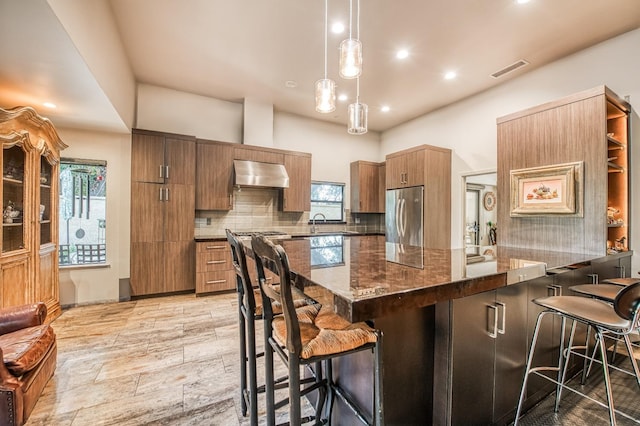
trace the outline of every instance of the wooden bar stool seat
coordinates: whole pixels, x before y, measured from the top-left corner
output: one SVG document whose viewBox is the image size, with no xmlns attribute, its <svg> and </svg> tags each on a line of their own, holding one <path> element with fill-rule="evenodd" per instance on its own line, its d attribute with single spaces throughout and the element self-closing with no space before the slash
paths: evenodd
<svg viewBox="0 0 640 426">
<path fill-rule="evenodd" d="M 287 255 L 282 247 L 261 236 L 252 236 L 252 245 L 264 307 L 265 364 L 267 411 L 266 425 L 274 426 L 276 410 L 289 403 L 289 425 L 296 425 L 313 420 L 317 424 L 330 423 L 334 398 L 339 397 L 364 425 L 383 425 L 382 388 L 382 333 L 363 323 L 350 323 L 334 313 L 331 309 L 318 304 L 295 308 L 293 301 L 292 282 Z M 360 351 L 372 351 L 374 356 L 374 384 L 372 392 L 373 406 L 370 415 L 365 414 L 332 378 L 332 359 Z M 273 356 L 275 352 L 288 368 L 289 398 L 275 402 L 273 374 Z M 301 411 L 301 397 L 317 391 L 314 415 L 303 417 Z M 275 286 L 266 282 L 264 268 L 267 264 L 273 266 L 280 280 L 280 287 Z M 300 371 L 300 366 L 312 366 L 312 381 L 302 379 Z M 271 308 L 277 301 L 283 308 L 283 316 L 274 317 Z"/>
</svg>

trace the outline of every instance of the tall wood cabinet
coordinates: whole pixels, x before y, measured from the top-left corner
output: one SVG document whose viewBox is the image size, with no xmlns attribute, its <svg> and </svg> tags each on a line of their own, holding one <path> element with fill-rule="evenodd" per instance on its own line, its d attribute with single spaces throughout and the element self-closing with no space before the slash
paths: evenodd
<svg viewBox="0 0 640 426">
<path fill-rule="evenodd" d="M 355 161 L 350 164 L 351 200 L 351 213 L 385 213 L 385 163 L 380 163 L 365 161 Z"/>
<path fill-rule="evenodd" d="M 629 113 L 632 107 L 604 85 L 497 119 L 498 133 L 498 194 L 510 195 L 510 170 L 521 169 L 582 161 L 584 172 L 583 181 L 576 188 L 577 200 L 582 201 L 583 211 L 580 215 L 535 215 L 514 217 L 510 216 L 510 201 L 505 200 L 497 205 L 498 215 L 498 244 L 506 246 L 515 246 L 539 249 L 549 249 L 551 244 L 554 250 L 580 252 L 592 254 L 609 254 L 629 250 L 629 207 Z"/>
<path fill-rule="evenodd" d="M 386 155 L 386 189 L 393 189 L 424 185 L 424 215 L 423 219 L 424 239 L 424 247 L 435 249 L 450 248 L 451 244 L 451 149 L 427 145 L 422 145 Z"/>
<path fill-rule="evenodd" d="M 134 130 L 132 134 L 131 249 L 131 296 L 137 296 L 191 290 L 195 288 L 195 250 L 194 233 L 195 211 L 195 177 L 196 149 L 195 138 L 191 137 L 140 130 Z"/>
<path fill-rule="evenodd" d="M 1 197 L 3 202 L 2 239 L 0 258 L 0 305 L 5 307 L 41 301 L 48 305 L 48 320 L 53 320 L 60 314 L 58 260 L 58 196 L 60 151 L 66 147 L 49 120 L 38 115 L 34 109 L 27 107 L 20 107 L 9 110 L 0 109 L 0 139 L 3 148 L 1 157 L 2 175 Z"/>
</svg>

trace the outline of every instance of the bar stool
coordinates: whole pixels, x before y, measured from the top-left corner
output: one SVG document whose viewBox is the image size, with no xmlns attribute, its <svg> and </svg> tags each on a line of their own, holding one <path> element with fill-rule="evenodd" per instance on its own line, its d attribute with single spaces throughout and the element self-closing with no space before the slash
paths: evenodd
<svg viewBox="0 0 640 426">
<path fill-rule="evenodd" d="M 639 388 L 640 386 L 640 374 L 637 363 L 633 355 L 629 334 L 638 327 L 640 320 L 640 282 L 623 288 L 619 292 L 611 305 L 599 300 L 577 296 L 554 296 L 534 299 L 533 302 L 545 308 L 538 316 L 527 361 L 527 365 L 519 399 L 514 426 L 517 425 L 521 411 L 528 377 L 532 373 L 536 373 L 542 377 L 555 382 L 557 386 L 556 390 L 555 411 L 558 411 L 562 388 L 574 390 L 564 384 L 568 359 L 564 359 L 564 336 L 565 324 L 567 319 L 572 321 L 571 331 L 567 347 L 571 349 L 577 323 L 581 323 L 594 328 L 600 349 L 607 399 L 607 405 L 597 401 L 599 405 L 608 406 L 611 426 L 616 424 L 614 403 L 609 375 L 609 369 L 604 341 L 604 334 L 611 334 L 621 337 L 625 343 Z M 556 315 L 562 318 L 560 354 L 557 367 L 531 367 L 542 319 L 548 315 Z M 558 372 L 557 381 L 538 371 L 554 371 Z"/>
<path fill-rule="evenodd" d="M 332 312 L 329 308 L 317 305 L 309 305 L 294 311 L 291 291 L 293 284 L 290 273 L 288 258 L 283 248 L 273 243 L 262 236 L 252 236 L 252 245 L 264 307 L 265 367 L 267 402 L 267 426 L 275 425 L 275 414 L 277 409 L 289 403 L 289 425 L 295 425 L 314 419 L 316 424 L 330 422 L 333 401 L 336 396 L 343 400 L 356 415 L 360 421 L 367 425 L 383 425 L 382 384 L 382 333 L 372 329 L 364 323 L 350 323 Z M 332 379 L 332 360 L 338 357 L 365 350 L 373 351 L 374 359 L 373 420 L 369 421 L 347 394 Z M 273 356 L 275 352 L 288 368 L 289 374 L 289 398 L 276 403 L 273 382 Z M 318 389 L 314 416 L 301 418 L 301 397 Z M 315 379 L 313 384 L 301 388 L 300 366 L 314 365 Z M 280 278 L 280 285 L 278 289 L 265 281 L 264 265 L 268 265 Z M 283 315 L 274 318 L 271 312 L 269 302 L 280 304 L 283 308 Z M 324 418 L 322 412 L 325 398 L 327 403 Z M 325 364 L 323 376 L 321 363 Z"/>
<path fill-rule="evenodd" d="M 234 233 L 226 229 L 226 235 L 232 252 L 232 262 L 236 276 L 236 288 L 238 299 L 239 336 L 240 346 L 240 386 L 241 408 L 244 417 L 249 411 L 250 425 L 258 425 L 257 394 L 265 391 L 265 387 L 257 385 L 257 374 L 256 361 L 258 357 L 264 356 L 263 352 L 257 354 L 255 339 L 255 321 L 262 319 L 263 313 L 262 299 L 259 288 L 253 286 L 250 278 L 245 251 L 242 244 Z M 294 299 L 294 305 L 298 307 L 315 302 L 296 289 Z M 286 377 L 277 379 L 275 383 L 286 387 Z M 282 313 L 282 309 L 279 305 L 272 308 L 274 315 Z"/>
</svg>

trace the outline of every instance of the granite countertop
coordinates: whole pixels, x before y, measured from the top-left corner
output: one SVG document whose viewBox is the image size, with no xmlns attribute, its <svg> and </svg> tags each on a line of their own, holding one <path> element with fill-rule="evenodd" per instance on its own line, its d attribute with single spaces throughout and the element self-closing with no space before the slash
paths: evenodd
<svg viewBox="0 0 640 426">
<path fill-rule="evenodd" d="M 277 240 L 289 255 L 291 269 L 304 284 L 306 293 L 323 303 L 332 303 L 335 312 L 352 322 L 376 318 L 405 309 L 418 308 L 486 291 L 544 275 L 548 269 L 558 268 L 590 261 L 600 256 L 570 253 L 500 247 L 491 247 L 489 252 L 485 253 L 485 261 L 467 265 L 465 249 L 424 249 L 424 268 L 420 269 L 385 261 L 385 237 L 378 236 L 342 236 L 323 244 L 323 236 Z"/>
</svg>

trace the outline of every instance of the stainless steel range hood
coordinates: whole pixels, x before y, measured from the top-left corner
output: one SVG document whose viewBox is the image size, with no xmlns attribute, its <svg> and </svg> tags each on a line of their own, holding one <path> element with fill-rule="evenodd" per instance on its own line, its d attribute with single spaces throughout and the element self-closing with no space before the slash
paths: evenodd
<svg viewBox="0 0 640 426">
<path fill-rule="evenodd" d="M 241 160 L 234 160 L 235 179 L 234 184 L 239 186 L 252 187 L 264 187 L 289 188 L 289 178 L 284 165 L 278 164 Z"/>
</svg>

